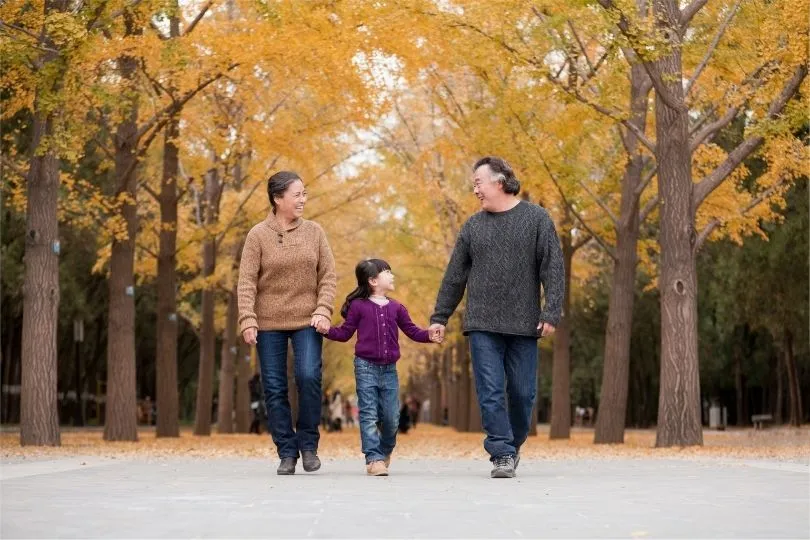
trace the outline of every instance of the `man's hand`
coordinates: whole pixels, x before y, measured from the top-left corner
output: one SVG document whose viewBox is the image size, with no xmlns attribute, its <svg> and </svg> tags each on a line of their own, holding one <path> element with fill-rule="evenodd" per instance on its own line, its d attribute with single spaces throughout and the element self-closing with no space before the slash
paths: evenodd
<svg viewBox="0 0 810 540">
<path fill-rule="evenodd" d="M 550 323 L 540 322 L 537 327 L 538 333 L 540 337 L 544 337 L 552 335 L 555 331 L 555 327 L 549 324 Z"/>
<path fill-rule="evenodd" d="M 242 334 L 243 339 L 246 344 L 251 345 L 255 345 L 257 342 L 257 330 L 255 327 L 251 327 L 244 330 Z"/>
<path fill-rule="evenodd" d="M 317 314 L 312 316 L 311 322 L 311 326 L 315 328 L 317 332 L 323 334 L 327 334 L 331 326 L 331 321 L 327 317 Z"/>
<path fill-rule="evenodd" d="M 430 340 L 435 343 L 442 343 L 444 339 L 446 327 L 443 325 L 436 323 L 430 325 L 428 329 Z"/>
</svg>

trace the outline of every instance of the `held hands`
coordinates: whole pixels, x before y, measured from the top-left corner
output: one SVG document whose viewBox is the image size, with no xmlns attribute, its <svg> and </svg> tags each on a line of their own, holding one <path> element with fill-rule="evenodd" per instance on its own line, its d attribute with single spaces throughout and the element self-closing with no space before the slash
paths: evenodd
<svg viewBox="0 0 810 540">
<path fill-rule="evenodd" d="M 326 317 L 322 315 L 317 314 L 312 316 L 310 325 L 315 328 L 317 332 L 324 335 L 328 333 L 331 327 L 331 321 Z"/>
<path fill-rule="evenodd" d="M 436 323 L 430 325 L 428 329 L 430 342 L 437 343 L 443 343 L 446 327 L 446 326 Z"/>
<path fill-rule="evenodd" d="M 540 337 L 544 337 L 552 335 L 555 331 L 555 327 L 548 323 L 540 322 L 537 327 L 538 334 Z"/>
<path fill-rule="evenodd" d="M 257 342 L 257 328 L 253 327 L 244 330 L 242 334 L 243 339 L 246 344 L 251 345 L 255 345 Z"/>
</svg>

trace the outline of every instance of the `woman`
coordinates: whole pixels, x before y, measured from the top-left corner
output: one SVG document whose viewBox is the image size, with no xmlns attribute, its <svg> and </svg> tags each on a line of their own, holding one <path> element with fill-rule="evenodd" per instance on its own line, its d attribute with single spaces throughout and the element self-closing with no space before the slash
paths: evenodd
<svg viewBox="0 0 810 540">
<path fill-rule="evenodd" d="M 318 470 L 321 464 L 317 454 L 321 405 L 322 336 L 319 332 L 329 330 L 336 287 L 335 261 L 323 230 L 317 223 L 302 218 L 307 196 L 303 182 L 297 173 L 282 170 L 269 178 L 267 188 L 272 210 L 266 219 L 252 228 L 246 238 L 240 264 L 238 291 L 240 331 L 246 343 L 256 345 L 260 363 L 268 420 L 268 427 L 281 459 L 277 472 L 281 475 L 294 474 L 299 456 L 306 472 Z M 287 367 L 288 340 L 292 342 L 299 402 L 298 421 L 294 432 L 288 394 Z"/>
</svg>

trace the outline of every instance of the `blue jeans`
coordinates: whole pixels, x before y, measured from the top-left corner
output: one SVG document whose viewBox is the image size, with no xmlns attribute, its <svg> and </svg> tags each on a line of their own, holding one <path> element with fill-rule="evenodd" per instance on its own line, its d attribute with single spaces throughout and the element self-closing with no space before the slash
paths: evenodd
<svg viewBox="0 0 810 540">
<path fill-rule="evenodd" d="M 354 362 L 359 413 L 359 422 L 361 438 L 361 448 L 367 463 L 383 460 L 392 453 L 395 446 L 399 420 L 399 391 L 398 376 L 395 363 L 381 365 L 356 357 Z M 378 420 L 382 429 L 378 429 Z"/>
<path fill-rule="evenodd" d="M 476 331 L 469 333 L 472 364 L 483 427 L 486 434 L 484 446 L 492 459 L 505 455 L 515 455 L 528 436 L 532 419 L 532 412 L 537 389 L 538 350 L 536 338 L 501 334 L 488 332 Z"/>
<path fill-rule="evenodd" d="M 284 331 L 259 331 L 257 338 L 257 351 L 260 363 L 262 384 L 264 391 L 268 429 L 276 446 L 280 458 L 290 457 L 297 458 L 300 451 L 310 450 L 316 452 L 318 447 L 322 389 L 322 360 L 321 355 L 323 338 L 312 326 L 296 330 Z M 288 395 L 287 356 L 288 340 L 292 341 L 294 356 L 294 366 L 295 380 L 298 392 L 299 410 L 295 431 L 293 431 L 291 410 Z"/>
</svg>

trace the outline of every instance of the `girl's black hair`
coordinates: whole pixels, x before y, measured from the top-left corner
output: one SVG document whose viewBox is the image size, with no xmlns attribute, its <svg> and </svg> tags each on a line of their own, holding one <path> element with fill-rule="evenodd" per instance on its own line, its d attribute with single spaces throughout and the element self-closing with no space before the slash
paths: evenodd
<svg viewBox="0 0 810 540">
<path fill-rule="evenodd" d="M 391 270 L 390 266 L 386 261 L 379 259 L 366 259 L 357 264 L 355 271 L 358 286 L 346 298 L 340 312 L 342 317 L 345 319 L 348 313 L 349 307 L 352 301 L 359 298 L 369 298 L 372 292 L 369 280 L 377 277 L 380 273 Z"/>
</svg>

